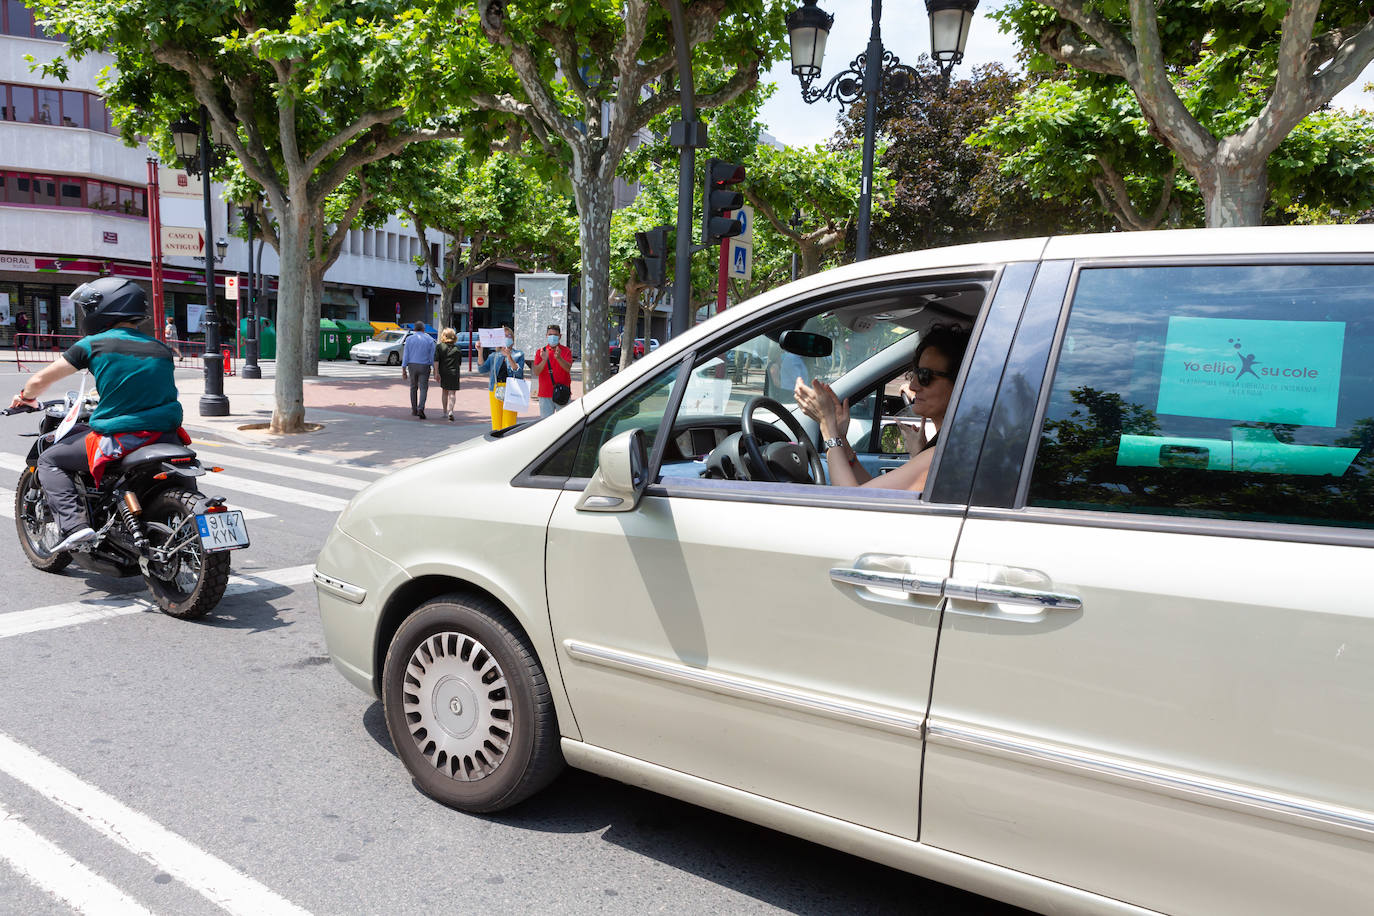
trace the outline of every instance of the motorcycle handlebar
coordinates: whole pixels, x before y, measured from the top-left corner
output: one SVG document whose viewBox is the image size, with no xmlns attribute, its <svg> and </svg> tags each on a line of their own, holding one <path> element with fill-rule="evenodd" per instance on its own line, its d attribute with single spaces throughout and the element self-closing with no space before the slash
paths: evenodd
<svg viewBox="0 0 1374 916">
<path fill-rule="evenodd" d="M 46 402 L 39 402 L 38 406 L 30 406 L 22 404 L 18 407 L 0 409 L 0 415 L 9 416 L 26 413 L 43 411 L 54 404 L 63 403 L 59 401 L 50 401 Z"/>
</svg>

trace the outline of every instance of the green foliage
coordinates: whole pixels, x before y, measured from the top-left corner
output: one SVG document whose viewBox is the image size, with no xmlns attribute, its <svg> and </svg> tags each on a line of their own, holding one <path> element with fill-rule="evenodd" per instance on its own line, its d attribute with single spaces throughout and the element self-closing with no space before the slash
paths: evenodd
<svg viewBox="0 0 1374 916">
<path fill-rule="evenodd" d="M 1353 47 L 1353 35 L 1371 27 L 1368 0 L 1324 0 L 1316 17 L 1311 55 L 1293 90 L 1280 89 L 1280 37 L 1290 5 L 1286 0 L 1180 0 L 1155 6 L 1159 54 L 1168 88 L 1159 93 L 1144 80 L 1131 86 L 1119 76 L 1093 70 L 1087 58 L 1056 52 L 1078 66 L 1067 68 L 1045 52 L 1063 34 L 1081 48 L 1098 49 L 1096 40 L 1052 11 L 1043 0 L 1012 0 L 990 14 L 1018 43 L 1031 72 L 1056 76 L 1025 89 L 1017 105 L 982 131 L 975 141 L 1006 156 L 1003 172 L 1023 178 L 1038 196 L 1064 203 L 1080 203 L 1101 192 L 1105 165 L 1122 176 L 1117 198 L 1143 214 L 1167 193 L 1173 193 L 1173 225 L 1199 225 L 1208 219 L 1279 222 L 1306 221 L 1321 210 L 1355 210 L 1371 205 L 1370 115 L 1318 109 L 1285 135 L 1301 112 L 1319 106 L 1337 87 L 1318 97 L 1311 81 L 1334 64 L 1330 55 L 1342 41 L 1349 57 L 1368 60 L 1369 50 Z M 1268 208 L 1246 203 L 1233 213 L 1222 203 L 1236 186 L 1209 176 L 1260 174 L 1267 154 Z M 1131 0 L 1086 0 L 1080 5 L 1103 18 L 1126 41 L 1148 42 L 1150 32 L 1131 28 Z M 1268 104 L 1278 101 L 1282 112 L 1297 103 L 1296 113 L 1259 117 Z M 1193 176 L 1170 185 L 1169 174 L 1181 166 Z M 1198 127 L 1217 142 L 1209 144 L 1188 133 Z M 1153 44 L 1133 49 L 1146 62 Z M 1171 107 L 1170 92 L 1186 114 Z"/>
<path fill-rule="evenodd" d="M 1070 199 L 1048 205 L 1030 179 L 1006 166 L 999 168 L 1000 151 L 972 141 L 991 123 L 996 123 L 1014 103 L 1023 82 L 996 63 L 977 68 L 967 77 L 942 88 L 937 68 L 923 55 L 914 65 L 920 76 L 903 92 L 885 91 L 877 115 L 878 130 L 888 142 L 878 161 L 893 177 L 883 211 L 875 211 L 871 242 L 876 253 L 886 254 L 965 242 L 1101 228 L 1104 224 L 1090 209 Z M 842 126 L 844 142 L 855 150 L 862 137 L 863 112 L 861 103 L 851 110 Z"/>
</svg>

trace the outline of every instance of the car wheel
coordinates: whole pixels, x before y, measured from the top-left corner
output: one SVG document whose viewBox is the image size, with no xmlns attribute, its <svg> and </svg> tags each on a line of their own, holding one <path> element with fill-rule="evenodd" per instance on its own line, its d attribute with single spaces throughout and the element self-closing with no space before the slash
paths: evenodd
<svg viewBox="0 0 1374 916">
<path fill-rule="evenodd" d="M 387 355 L 387 364 L 393 366 L 400 364 L 400 354 L 393 352 Z"/>
<path fill-rule="evenodd" d="M 426 602 L 400 626 L 389 646 L 383 669 L 382 696 L 388 730 L 396 750 L 422 792 L 447 805 L 476 813 L 499 811 L 517 804 L 551 782 L 563 766 L 550 690 L 543 669 L 515 620 L 494 601 L 455 593 Z"/>
</svg>

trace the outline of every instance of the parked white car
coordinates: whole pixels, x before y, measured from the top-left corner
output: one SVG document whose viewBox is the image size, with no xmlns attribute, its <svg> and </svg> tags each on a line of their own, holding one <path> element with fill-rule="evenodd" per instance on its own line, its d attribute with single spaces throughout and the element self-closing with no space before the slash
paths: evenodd
<svg viewBox="0 0 1374 916">
<path fill-rule="evenodd" d="M 479 439 L 379 480 L 352 500 L 322 549 L 315 578 L 329 654 L 344 677 L 380 700 L 399 757 L 421 790 L 464 811 L 497 812 L 538 792 L 567 763 L 1042 912 L 1299 914 L 1368 912 L 1374 875 L 1374 343 L 1374 226 L 1129 233 L 1014 241 L 923 251 L 839 268 L 774 290 L 695 327 L 552 416 Z M 923 492 L 830 487 L 816 427 L 791 405 L 761 402 L 771 367 L 723 361 L 730 351 L 789 355 L 849 401 L 854 459 L 876 476 L 907 461 L 902 437 L 881 435 L 901 403 L 892 396 L 922 336 L 938 321 L 972 329 Z"/>
<path fill-rule="evenodd" d="M 377 364 L 400 365 L 405 339 L 415 331 L 403 329 L 382 331 L 371 339 L 352 346 L 349 356 L 361 364 Z"/>
</svg>

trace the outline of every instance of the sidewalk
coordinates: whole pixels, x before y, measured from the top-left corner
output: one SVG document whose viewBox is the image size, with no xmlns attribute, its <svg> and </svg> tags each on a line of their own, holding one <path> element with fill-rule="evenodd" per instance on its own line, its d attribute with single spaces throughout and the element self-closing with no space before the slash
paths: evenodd
<svg viewBox="0 0 1374 916">
<path fill-rule="evenodd" d="M 204 375 L 199 369 L 177 369 L 176 379 L 184 412 L 184 425 L 193 437 L 256 446 L 282 446 L 300 454 L 315 455 L 336 462 L 382 467 L 406 465 L 491 430 L 486 374 L 463 372 L 455 409 L 455 420 L 449 423 L 441 409 L 441 388 L 431 380 L 424 421 L 410 415 L 408 382 L 401 377 L 400 368 L 383 368 L 381 377 L 365 378 L 329 377 L 331 370 L 346 372 L 357 364 L 320 362 L 321 376 L 304 380 L 305 421 L 320 427 L 301 434 L 279 435 L 243 427 L 270 423 L 274 403 L 275 361 L 261 361 L 262 380 L 247 380 L 238 375 L 224 378 L 224 392 L 230 403 L 229 417 L 201 417 L 199 403 L 204 390 Z M 574 364 L 573 398 L 581 395 L 580 364 Z M 532 399 L 530 407 L 518 414 L 523 419 L 538 417 L 538 401 Z"/>
</svg>

